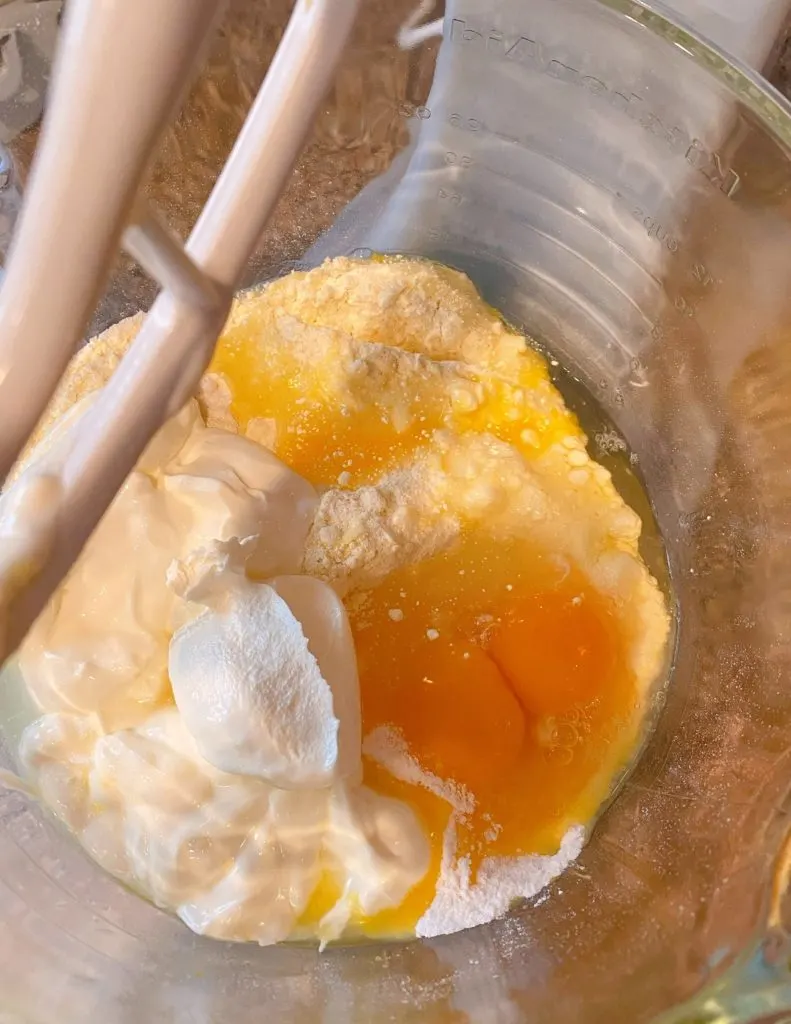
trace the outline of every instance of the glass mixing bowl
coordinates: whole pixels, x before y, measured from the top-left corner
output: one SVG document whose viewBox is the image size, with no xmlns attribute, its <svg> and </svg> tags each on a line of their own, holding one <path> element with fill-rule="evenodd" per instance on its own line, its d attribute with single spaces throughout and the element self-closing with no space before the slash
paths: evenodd
<svg viewBox="0 0 791 1024">
<path fill-rule="evenodd" d="M 0 793 L 0 1021 L 72 1024 L 87 1022 L 440 1022 L 596 1022 L 782 1020 L 791 1006 L 784 901 L 791 748 L 791 107 L 765 83 L 648 4 L 632 0 L 531 0 L 530 4 L 463 0 L 447 5 L 443 36 L 404 52 L 393 43 L 412 3 L 364 5 L 357 32 L 309 143 L 250 270 L 251 282 L 333 254 L 388 250 L 434 257 L 468 272 L 491 302 L 528 331 L 580 380 L 626 436 L 652 501 L 667 551 L 680 622 L 667 698 L 640 762 L 598 822 L 582 858 L 534 902 L 487 926 L 442 939 L 330 949 L 244 947 L 202 940 L 107 877 L 36 807 L 16 792 Z M 182 232 L 194 220 L 273 50 L 291 4 L 235 1 L 207 69 L 165 143 L 149 187 L 152 198 Z M 97 328 L 150 302 L 151 283 L 123 259 L 95 320 Z M 33 143 L 26 135 L 13 148 L 21 175 Z"/>
</svg>

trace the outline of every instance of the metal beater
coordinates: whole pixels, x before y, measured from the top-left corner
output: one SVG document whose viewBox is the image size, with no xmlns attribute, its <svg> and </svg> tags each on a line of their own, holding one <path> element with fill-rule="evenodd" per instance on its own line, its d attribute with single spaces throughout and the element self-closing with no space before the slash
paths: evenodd
<svg viewBox="0 0 791 1024">
<path fill-rule="evenodd" d="M 155 431 L 193 395 L 209 362 L 245 266 L 285 184 L 350 31 L 359 0 L 297 0 L 285 34 L 231 154 L 186 244 L 175 238 L 138 193 L 159 138 L 190 82 L 225 3 L 221 0 L 69 0 L 42 133 L 0 296 L 0 480 L 5 479 L 48 403 L 69 360 L 83 336 L 120 244 L 162 288 L 134 343 L 103 391 L 71 429 L 68 439 L 10 487 L 0 501 L 0 663 L 13 652 L 73 562 Z"/>
</svg>

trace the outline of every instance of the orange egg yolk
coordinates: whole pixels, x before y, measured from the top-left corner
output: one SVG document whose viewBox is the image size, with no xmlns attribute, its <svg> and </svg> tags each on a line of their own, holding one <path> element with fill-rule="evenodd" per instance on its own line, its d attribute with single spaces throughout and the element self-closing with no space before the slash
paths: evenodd
<svg viewBox="0 0 791 1024">
<path fill-rule="evenodd" d="M 591 587 L 583 575 L 518 542 L 500 544 L 468 536 L 456 548 L 393 575 L 352 612 L 361 683 L 364 735 L 378 726 L 396 727 L 421 767 L 464 787 L 475 800 L 475 811 L 459 820 L 457 853 L 471 857 L 473 874 L 485 856 L 555 853 L 569 825 L 589 821 L 607 795 L 614 775 L 626 764 L 637 737 L 641 703 L 628 667 L 616 610 Z M 440 843 L 450 815 L 447 803 L 424 790 L 384 779 L 381 767 L 366 764 L 366 781 L 375 788 L 410 802 L 435 843 Z M 433 893 L 431 887 L 417 887 L 397 912 L 388 912 L 366 927 L 370 935 L 407 931 L 427 907 Z"/>
<path fill-rule="evenodd" d="M 384 583 L 349 604 L 359 666 L 364 737 L 380 725 L 397 730 L 421 768 L 464 788 L 474 800 L 474 810 L 458 822 L 458 854 L 471 857 L 473 876 L 484 857 L 555 853 L 570 824 L 590 822 L 636 745 L 642 701 L 630 670 L 618 608 L 595 591 L 582 572 L 521 540 L 497 540 L 471 530 L 450 550 L 392 574 Z M 221 341 L 211 370 L 225 374 L 233 396 L 232 410 L 243 427 L 252 417 L 274 417 L 279 427 L 275 452 L 298 472 L 319 485 L 333 484 L 347 472 L 353 486 L 377 478 L 389 467 L 407 461 L 438 427 L 491 432 L 534 458 L 536 450 L 580 429 L 571 414 L 554 412 L 548 417 L 526 410 L 521 420 L 514 417 L 512 395 L 502 380 L 492 384 L 475 413 L 459 413 L 413 380 L 403 398 L 407 419 L 392 416 L 392 394 L 364 407 L 343 406 L 324 391 L 321 367 L 297 363 L 285 354 L 265 353 L 266 341 L 248 320 L 228 332 Z M 371 937 L 409 935 L 433 898 L 451 807 L 424 788 L 399 781 L 368 757 L 364 759 L 365 782 L 378 792 L 404 800 L 416 813 L 431 843 L 432 867 L 399 907 L 356 922 L 357 932 Z M 300 924 L 314 925 L 338 895 L 330 878 L 318 888 Z M 527 377 L 547 380 L 545 367 L 532 354 Z"/>
</svg>

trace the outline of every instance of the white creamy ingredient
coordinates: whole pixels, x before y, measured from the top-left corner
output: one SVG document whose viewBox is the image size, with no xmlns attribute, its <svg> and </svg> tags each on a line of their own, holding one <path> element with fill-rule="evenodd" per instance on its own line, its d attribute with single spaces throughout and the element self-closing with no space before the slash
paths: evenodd
<svg viewBox="0 0 791 1024">
<path fill-rule="evenodd" d="M 361 713 L 358 671 L 353 639 L 345 607 L 333 589 L 323 581 L 307 576 L 273 576 L 267 583 L 285 602 L 299 622 L 307 640 L 309 650 L 318 663 L 323 679 L 330 688 L 334 713 L 338 718 L 336 777 L 359 782 L 362 774 L 361 757 Z"/>
<path fill-rule="evenodd" d="M 18 658 L 31 694 L 44 710 L 67 710 L 97 715 L 107 730 L 137 725 L 168 695 L 167 660 L 170 635 L 184 619 L 193 617 L 197 610 L 186 607 L 164 583 L 170 562 L 219 540 L 255 537 L 248 551 L 248 567 L 259 573 L 288 573 L 297 570 L 317 502 L 314 489 L 266 450 L 244 438 L 204 427 L 195 401 L 190 403 L 183 412 L 163 426 L 115 499 L 85 551 L 32 630 Z M 37 468 L 35 461 L 2 500 L 7 503 Z"/>
<path fill-rule="evenodd" d="M 26 479 L 15 488 L 8 501 L 0 503 L 0 660 L 4 660 L 11 640 L 5 632 L 7 610 L 17 593 L 20 584 L 24 585 L 46 564 L 56 535 L 57 517 L 62 485 L 60 480 L 55 474 L 41 473 Z"/>
<path fill-rule="evenodd" d="M 342 895 L 317 929 L 324 942 L 338 936 L 353 912 L 371 912 L 398 904 L 429 867 L 428 843 L 410 808 L 361 787 L 359 691 L 352 638 L 343 604 L 325 582 L 296 576 L 317 502 L 314 489 L 265 449 L 243 437 L 205 427 L 193 402 L 152 441 L 68 577 L 20 650 L 19 663 L 30 692 L 45 713 L 26 728 L 20 743 L 20 758 L 41 797 L 106 869 L 162 906 L 172 909 L 195 931 L 221 938 L 272 943 L 290 936 L 324 871 L 333 877 Z M 12 513 L 41 464 L 35 451 L 30 464 L 1 502 Z"/>
<path fill-rule="evenodd" d="M 228 554 L 220 548 L 201 558 L 197 571 L 182 567 L 169 575 L 171 586 L 185 598 L 207 609 L 176 632 L 170 644 L 169 674 L 176 704 L 200 751 L 211 764 L 227 772 L 256 776 L 283 788 L 318 788 L 329 785 L 337 775 L 360 776 L 359 686 L 352 637 L 341 602 L 327 584 L 305 577 L 275 577 L 268 583 L 251 582 L 244 574 L 244 566 L 229 564 Z M 339 721 L 333 710 L 335 704 L 348 712 L 342 770 L 339 766 Z"/>
<path fill-rule="evenodd" d="M 73 830 L 92 857 L 107 870 L 163 907 L 174 910 L 194 931 L 218 938 L 269 944 L 290 936 L 323 872 L 333 875 L 343 895 L 318 926 L 323 942 L 338 937 L 352 912 L 362 906 L 371 912 L 398 904 L 429 867 L 429 846 L 409 808 L 362 787 L 340 782 L 320 790 L 284 790 L 252 777 L 223 773 L 204 760 L 175 707 L 154 714 L 138 728 L 104 735 L 87 717 L 64 713 L 47 714 L 29 726 L 21 741 L 20 756 L 45 802 Z"/>
</svg>

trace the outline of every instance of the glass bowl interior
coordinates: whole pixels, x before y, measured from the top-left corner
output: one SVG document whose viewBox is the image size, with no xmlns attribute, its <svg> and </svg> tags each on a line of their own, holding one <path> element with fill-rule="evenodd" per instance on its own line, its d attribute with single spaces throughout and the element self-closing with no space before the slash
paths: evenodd
<svg viewBox="0 0 791 1024">
<path fill-rule="evenodd" d="M 791 193 L 791 108 L 764 83 L 650 5 L 624 0 L 531 0 L 530 5 L 462 0 L 447 5 L 442 36 L 406 52 L 392 43 L 412 1 L 365 6 L 350 51 L 250 269 L 249 283 L 342 253 L 403 252 L 437 259 L 467 271 L 491 303 L 538 340 L 594 398 L 627 439 L 659 524 L 679 614 L 671 682 L 643 757 L 599 821 L 580 860 L 534 902 L 485 927 L 437 940 L 331 949 L 237 947 L 202 940 L 101 873 L 49 819 L 17 792 L 0 792 L 0 1007 L 5 1019 L 70 1024 L 86 1021 L 317 1021 L 648 1021 L 694 997 L 749 957 L 778 922 L 771 914 L 774 872 L 787 830 L 791 638 Z M 234 3 L 208 65 L 164 144 L 148 187 L 152 199 L 183 234 L 194 220 L 270 59 L 291 4 L 276 0 L 263 4 Z M 150 303 L 153 286 L 128 260 L 121 259 L 93 326 L 99 328 Z M 780 981 L 766 977 L 748 1012 L 771 1006 Z M 14 146 L 18 167 L 30 158 L 32 135 Z M 4 759 L 13 764 L 10 734 Z"/>
</svg>

